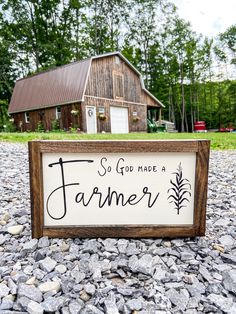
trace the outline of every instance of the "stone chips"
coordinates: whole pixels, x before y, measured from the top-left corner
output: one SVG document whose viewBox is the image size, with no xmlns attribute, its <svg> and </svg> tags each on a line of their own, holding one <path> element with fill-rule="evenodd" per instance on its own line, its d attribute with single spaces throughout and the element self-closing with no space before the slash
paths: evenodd
<svg viewBox="0 0 236 314">
<path fill-rule="evenodd" d="M 211 152 L 207 216 L 207 232 L 205 237 L 177 239 L 49 239 L 45 237 L 40 239 L 31 239 L 28 164 L 27 145 L 0 143 L 0 314 L 29 313 L 36 314 L 47 313 L 80 314 L 93 313 L 124 314 L 185 313 L 189 314 L 206 313 L 236 313 L 236 163 L 236 151 L 215 151 Z"/>
</svg>

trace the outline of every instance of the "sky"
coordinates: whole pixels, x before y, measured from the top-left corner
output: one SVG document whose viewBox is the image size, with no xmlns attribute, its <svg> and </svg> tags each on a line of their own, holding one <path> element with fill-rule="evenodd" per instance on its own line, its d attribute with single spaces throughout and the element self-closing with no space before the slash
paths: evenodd
<svg viewBox="0 0 236 314">
<path fill-rule="evenodd" d="M 224 32 L 227 28 L 236 23 L 236 0 L 171 0 L 177 7 L 179 16 L 185 20 L 190 22 L 194 31 L 202 34 L 209 37 L 215 36 L 221 32 Z"/>
</svg>

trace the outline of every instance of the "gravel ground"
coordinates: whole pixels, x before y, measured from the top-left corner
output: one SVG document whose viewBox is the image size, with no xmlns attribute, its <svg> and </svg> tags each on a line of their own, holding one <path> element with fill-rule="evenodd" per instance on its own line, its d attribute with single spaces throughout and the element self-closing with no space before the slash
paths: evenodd
<svg viewBox="0 0 236 314">
<path fill-rule="evenodd" d="M 39 239 L 31 239 L 30 211 L 27 145 L 18 144 L 0 143 L 0 313 L 57 313 L 70 314 L 81 313 L 107 314 L 128 313 L 136 314 L 173 313 L 236 313 L 236 151 L 211 151 L 207 216 L 207 232 L 205 237 L 177 239 L 93 239 L 50 239 L 46 237 Z"/>
</svg>

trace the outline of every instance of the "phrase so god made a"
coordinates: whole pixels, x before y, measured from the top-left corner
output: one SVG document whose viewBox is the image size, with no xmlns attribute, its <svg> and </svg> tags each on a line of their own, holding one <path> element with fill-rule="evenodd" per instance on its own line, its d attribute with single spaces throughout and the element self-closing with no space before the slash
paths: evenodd
<svg viewBox="0 0 236 314">
<path fill-rule="evenodd" d="M 112 166 L 109 162 L 108 158 L 104 157 L 102 157 L 100 161 L 100 166 L 97 172 L 100 176 L 104 176 L 109 173 L 116 173 L 121 175 L 125 175 L 127 173 L 137 172 L 144 173 L 150 173 L 165 172 L 166 168 L 163 164 L 162 166 L 158 165 L 138 165 L 134 166 L 127 163 L 123 157 L 118 158 L 116 162 L 115 161 L 115 166 Z"/>
</svg>

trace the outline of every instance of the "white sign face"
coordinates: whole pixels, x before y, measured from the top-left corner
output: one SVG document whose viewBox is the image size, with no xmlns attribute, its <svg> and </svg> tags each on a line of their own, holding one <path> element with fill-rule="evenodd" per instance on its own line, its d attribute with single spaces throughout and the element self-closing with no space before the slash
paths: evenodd
<svg viewBox="0 0 236 314">
<path fill-rule="evenodd" d="M 159 152 L 155 153 L 78 153 L 42 153 L 43 179 L 44 211 L 44 227 L 56 226 L 127 225 L 192 225 L 194 217 L 194 208 L 196 153 L 192 152 L 164 153 Z"/>
</svg>

